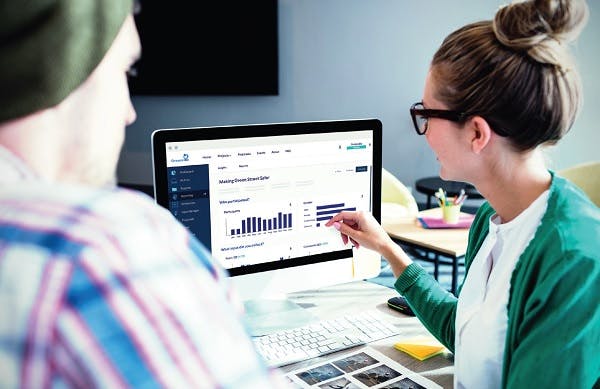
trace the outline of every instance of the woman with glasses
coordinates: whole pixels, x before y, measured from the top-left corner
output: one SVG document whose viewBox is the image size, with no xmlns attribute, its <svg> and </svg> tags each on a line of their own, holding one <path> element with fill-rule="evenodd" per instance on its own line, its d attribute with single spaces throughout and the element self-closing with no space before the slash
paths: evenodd
<svg viewBox="0 0 600 389">
<path fill-rule="evenodd" d="M 425 137 L 440 163 L 440 176 L 445 179 L 472 183 L 487 200 L 480 208 L 471 228 L 465 262 L 466 276 L 457 297 L 443 290 L 429 274 L 411 260 L 370 215 L 358 212 L 344 212 L 333 217 L 327 224 L 339 230 L 344 241 L 376 250 L 389 262 L 396 277 L 395 287 L 406 299 L 424 325 L 455 354 L 455 386 L 471 388 L 520 387 L 567 387 L 588 388 L 600 385 L 600 245 L 600 210 L 575 186 L 546 168 L 541 149 L 560 140 L 573 124 L 582 100 L 580 82 L 567 45 L 578 36 L 586 21 L 588 10 L 584 1 L 538 0 L 513 3 L 498 10 L 494 19 L 466 25 L 448 36 L 433 57 L 425 83 L 423 99 L 409 108 L 416 132 Z"/>
</svg>

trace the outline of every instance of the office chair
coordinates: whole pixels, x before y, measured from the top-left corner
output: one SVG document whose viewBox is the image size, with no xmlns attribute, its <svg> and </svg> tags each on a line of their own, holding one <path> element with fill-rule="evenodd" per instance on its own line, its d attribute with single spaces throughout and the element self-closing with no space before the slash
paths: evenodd
<svg viewBox="0 0 600 389">
<path fill-rule="evenodd" d="M 415 217 L 418 212 L 416 200 L 406 186 L 392 174 L 384 168 L 382 168 L 382 194 L 381 199 L 382 203 L 391 204 L 393 205 L 393 217 L 401 216 L 404 217 Z M 382 219 L 387 218 L 384 214 L 384 210 L 382 207 Z M 389 210 L 389 205 L 385 210 Z"/>
<path fill-rule="evenodd" d="M 571 181 L 576 185 L 591 199 L 593 203 L 600 207 L 600 161 L 589 162 L 580 164 L 564 169 L 558 171 L 557 174 Z"/>
</svg>

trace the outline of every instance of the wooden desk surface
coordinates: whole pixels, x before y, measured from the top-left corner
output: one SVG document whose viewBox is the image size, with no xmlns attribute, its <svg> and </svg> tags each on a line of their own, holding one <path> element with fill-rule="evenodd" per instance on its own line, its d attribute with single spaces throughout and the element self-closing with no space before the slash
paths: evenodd
<svg viewBox="0 0 600 389">
<path fill-rule="evenodd" d="M 402 215 L 401 211 L 395 208 L 396 204 L 382 203 L 382 225 L 386 232 L 393 238 L 421 247 L 438 251 L 445 254 L 456 257 L 464 256 L 466 252 L 469 228 L 445 229 L 427 229 L 423 228 L 415 217 L 411 216 Z M 437 216 L 441 217 L 441 208 L 434 208 L 418 213 L 427 216 Z"/>
<path fill-rule="evenodd" d="M 374 309 L 382 313 L 390 323 L 398 327 L 401 333 L 396 336 L 369 343 L 373 348 L 411 370 L 417 372 L 445 388 L 453 388 L 453 357 L 451 353 L 440 354 L 424 361 L 420 361 L 392 347 L 398 341 L 415 336 L 429 334 L 417 318 L 408 316 L 392 310 L 387 307 L 387 299 L 399 295 L 395 290 L 376 284 L 364 281 L 359 281 L 325 288 L 317 290 L 293 293 L 288 295 L 288 299 L 303 307 L 320 319 L 329 319 L 364 310 Z M 350 349 L 282 367 L 283 372 L 288 372 L 323 361 L 342 354 L 348 353 Z"/>
</svg>

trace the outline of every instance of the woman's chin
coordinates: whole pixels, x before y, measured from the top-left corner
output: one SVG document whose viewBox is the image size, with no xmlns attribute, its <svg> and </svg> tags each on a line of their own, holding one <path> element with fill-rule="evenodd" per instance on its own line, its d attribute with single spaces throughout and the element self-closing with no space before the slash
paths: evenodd
<svg viewBox="0 0 600 389">
<path fill-rule="evenodd" d="M 456 176 L 455 176 L 451 174 L 446 170 L 442 169 L 444 168 L 442 166 L 439 171 L 439 174 L 440 178 L 446 181 L 459 181 Z"/>
<path fill-rule="evenodd" d="M 443 167 L 440 166 L 439 173 L 440 178 L 442 178 L 444 180 L 449 180 L 448 176 L 447 171 L 445 171 Z"/>
</svg>

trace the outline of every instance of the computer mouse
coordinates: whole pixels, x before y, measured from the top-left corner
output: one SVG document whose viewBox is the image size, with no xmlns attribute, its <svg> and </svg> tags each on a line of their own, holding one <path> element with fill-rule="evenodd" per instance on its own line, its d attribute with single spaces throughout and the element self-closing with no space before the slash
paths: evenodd
<svg viewBox="0 0 600 389">
<path fill-rule="evenodd" d="M 388 307 L 389 307 L 394 310 L 398 311 L 406 315 L 411 316 L 415 316 L 415 314 L 410 307 L 407 302 L 405 298 L 401 296 L 397 296 L 397 297 L 390 298 L 387 302 Z"/>
</svg>

